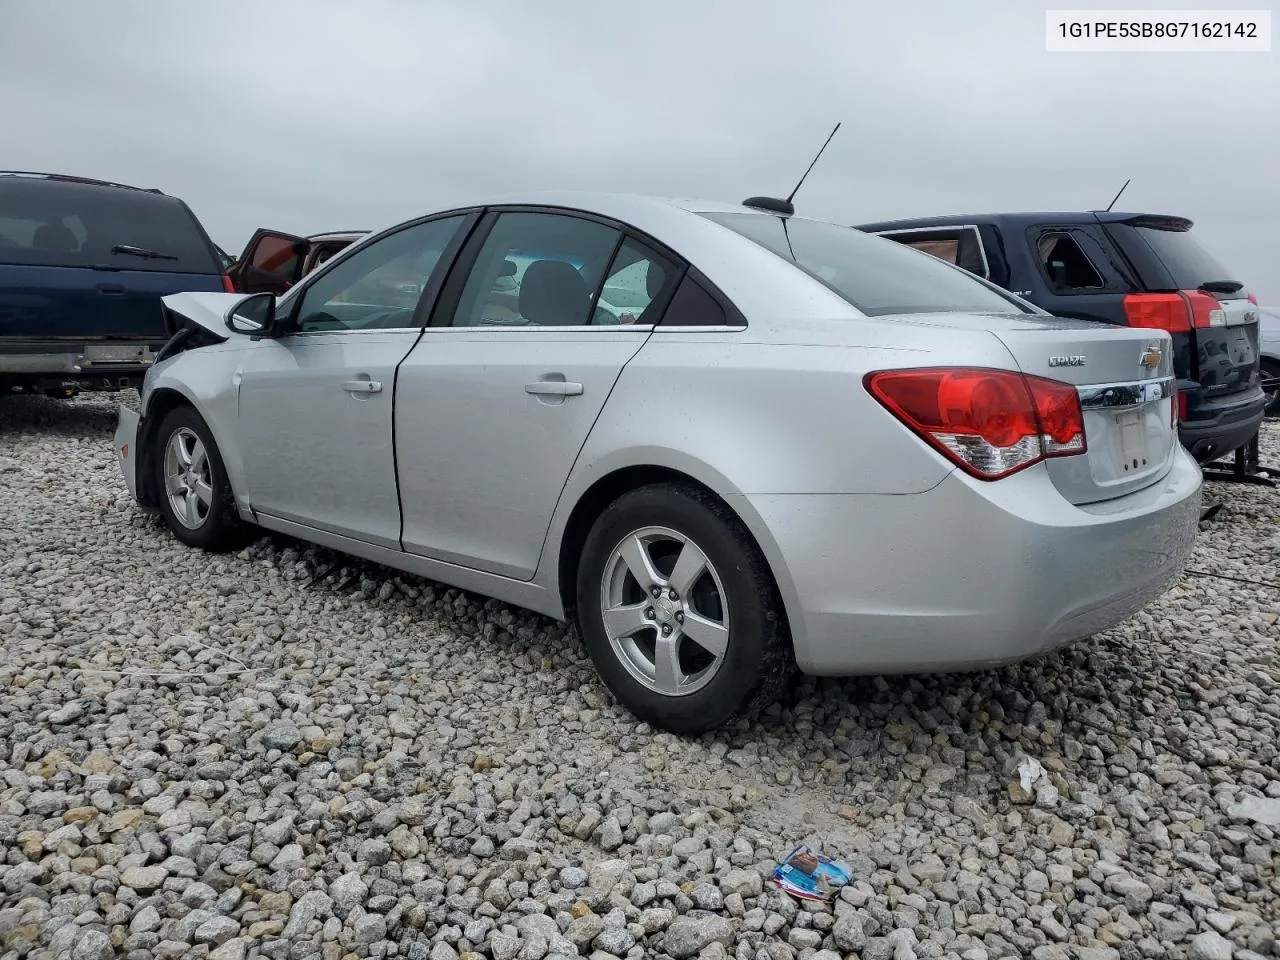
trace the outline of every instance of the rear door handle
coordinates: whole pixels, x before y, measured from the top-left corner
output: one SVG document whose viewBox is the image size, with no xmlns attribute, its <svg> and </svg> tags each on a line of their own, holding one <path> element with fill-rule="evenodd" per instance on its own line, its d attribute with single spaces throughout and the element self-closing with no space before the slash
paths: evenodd
<svg viewBox="0 0 1280 960">
<path fill-rule="evenodd" d="M 382 383 L 377 381 L 358 379 L 343 382 L 342 386 L 344 390 L 353 394 L 360 393 L 371 394 L 376 393 L 380 393 L 382 389 Z"/>
<path fill-rule="evenodd" d="M 541 380 L 525 384 L 524 390 L 527 394 L 565 397 L 582 395 L 584 391 L 583 384 L 576 382 L 569 382 L 561 380 Z"/>
<path fill-rule="evenodd" d="M 96 286 L 99 293 L 109 295 L 114 295 L 123 294 L 126 288 L 122 283 L 101 283 Z"/>
</svg>

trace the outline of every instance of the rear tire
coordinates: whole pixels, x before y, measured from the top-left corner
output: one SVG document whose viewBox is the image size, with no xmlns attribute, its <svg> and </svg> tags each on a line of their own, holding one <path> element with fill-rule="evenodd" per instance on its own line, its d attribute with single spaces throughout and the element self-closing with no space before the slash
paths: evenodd
<svg viewBox="0 0 1280 960">
<path fill-rule="evenodd" d="M 212 552 L 224 552 L 241 547 L 252 539 L 252 527 L 240 518 L 225 467 L 207 425 L 195 410 L 188 406 L 180 406 L 170 411 L 161 421 L 150 456 L 153 486 L 162 516 L 174 535 L 184 544 Z"/>
<path fill-rule="evenodd" d="M 1267 404 L 1264 411 L 1266 417 L 1280 417 L 1280 388 L 1273 388 L 1267 391 Z M 1260 363 L 1261 378 L 1265 379 L 1280 378 L 1280 362 L 1271 360 L 1263 359 Z"/>
<path fill-rule="evenodd" d="M 654 484 L 624 494 L 600 514 L 587 537 L 579 563 L 576 590 L 579 629 L 596 668 L 615 697 L 639 719 L 678 735 L 696 735 L 719 727 L 736 718 L 749 717 L 777 700 L 796 667 L 780 597 L 766 562 L 742 522 L 724 504 L 704 491 L 681 484 Z"/>
</svg>

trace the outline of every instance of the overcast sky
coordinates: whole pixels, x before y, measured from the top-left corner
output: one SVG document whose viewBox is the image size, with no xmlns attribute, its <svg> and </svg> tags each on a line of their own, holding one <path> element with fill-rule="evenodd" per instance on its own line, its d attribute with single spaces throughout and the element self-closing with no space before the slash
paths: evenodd
<svg viewBox="0 0 1280 960">
<path fill-rule="evenodd" d="M 1127 176 L 1134 178 L 1119 207 L 1190 216 L 1201 240 L 1266 303 L 1280 303 L 1280 54 L 1049 54 L 1044 51 L 1044 5 L 1018 0 L 979 3 L 816 0 L 518 0 L 269 0 L 102 2 L 98 0 L 0 1 L 0 166 L 80 174 L 158 188 L 186 199 L 220 245 L 235 254 L 259 224 L 302 233 L 387 225 L 475 193 L 566 187 L 698 196 L 735 202 L 758 193 L 787 194 L 836 120 L 845 124 L 796 200 L 800 213 L 845 222 L 945 213 L 1105 207 Z"/>
</svg>

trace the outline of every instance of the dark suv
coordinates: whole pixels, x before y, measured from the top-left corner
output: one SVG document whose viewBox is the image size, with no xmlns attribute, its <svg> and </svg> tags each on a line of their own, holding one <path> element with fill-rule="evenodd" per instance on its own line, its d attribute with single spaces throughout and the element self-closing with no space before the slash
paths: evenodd
<svg viewBox="0 0 1280 960">
<path fill-rule="evenodd" d="M 0 394 L 16 387 L 62 395 L 78 389 L 112 389 L 139 385 L 155 350 L 168 339 L 160 302 L 162 296 L 183 291 L 232 292 L 215 245 L 185 203 L 158 191 L 62 175 L 0 172 Z"/>
<path fill-rule="evenodd" d="M 1259 313 L 1256 299 L 1190 236 L 1191 221 L 1179 217 L 1107 212 L 1078 212 L 954 216 L 862 224 L 856 229 L 881 235 L 950 261 L 1009 290 L 1053 314 L 1120 325 L 1167 330 L 1173 337 L 1182 442 L 1201 464 L 1217 459 L 1246 444 L 1258 432 L 1266 404 L 1259 374 Z"/>
</svg>

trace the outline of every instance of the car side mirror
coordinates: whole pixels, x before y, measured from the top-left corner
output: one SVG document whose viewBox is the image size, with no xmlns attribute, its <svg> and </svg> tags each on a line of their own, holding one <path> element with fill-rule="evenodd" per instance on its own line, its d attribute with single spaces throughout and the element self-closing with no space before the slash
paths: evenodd
<svg viewBox="0 0 1280 960">
<path fill-rule="evenodd" d="M 238 334 L 259 337 L 272 337 L 275 320 L 276 296 L 269 293 L 259 293 L 241 299 L 230 308 L 225 316 L 226 325 L 232 331 Z"/>
</svg>

